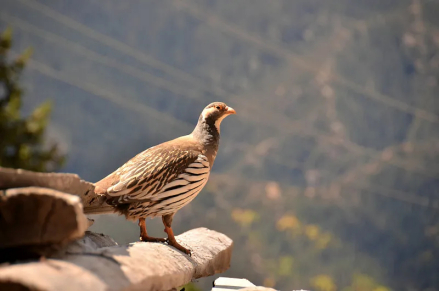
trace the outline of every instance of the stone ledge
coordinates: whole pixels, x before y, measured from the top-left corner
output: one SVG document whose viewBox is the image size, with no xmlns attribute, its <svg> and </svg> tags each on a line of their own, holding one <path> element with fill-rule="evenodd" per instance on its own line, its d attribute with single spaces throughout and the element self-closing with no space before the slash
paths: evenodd
<svg viewBox="0 0 439 291">
<path fill-rule="evenodd" d="M 0 195 L 0 248 L 31 246 L 47 246 L 55 244 L 64 244 L 78 238 L 82 237 L 89 224 L 86 217 L 83 213 L 82 206 L 79 197 L 51 189 L 36 187 L 26 187 L 5 190 L 3 195 Z"/>
<path fill-rule="evenodd" d="M 72 243 L 53 258 L 30 262 L 9 265 L 0 267 L 0 290 L 25 290 L 52 291 L 65 290 L 74 291 L 91 290 L 95 291 L 114 290 L 164 291 L 179 287 L 197 278 L 210 276 L 229 269 L 233 245 L 232 240 L 223 234 L 204 228 L 197 228 L 177 236 L 177 241 L 193 250 L 192 258 L 163 243 L 150 243 L 138 242 L 122 246 L 118 246 L 110 237 L 89 232 L 83 238 Z"/>
</svg>

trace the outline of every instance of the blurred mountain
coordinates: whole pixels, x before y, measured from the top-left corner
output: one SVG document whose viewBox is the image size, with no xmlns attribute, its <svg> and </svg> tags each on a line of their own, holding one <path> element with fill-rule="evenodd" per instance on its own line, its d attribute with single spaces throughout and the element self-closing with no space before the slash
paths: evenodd
<svg viewBox="0 0 439 291">
<path fill-rule="evenodd" d="M 24 103 L 29 111 L 48 97 L 55 103 L 48 137 L 58 140 L 69 158 L 64 171 L 77 173 L 86 180 L 98 180 L 147 147 L 190 132 L 204 106 L 215 100 L 224 101 L 234 107 L 239 114 L 223 123 L 221 147 L 210 181 L 199 197 L 175 216 L 176 232 L 199 226 L 209 227 L 227 234 L 236 242 L 233 263 L 227 275 L 246 278 L 259 285 L 274 286 L 279 289 L 306 288 L 323 291 L 344 290 L 439 290 L 439 219 L 439 86 L 439 2 L 432 0 L 404 0 L 370 1 L 325 0 L 221 1 L 217 0 L 121 1 L 3 0 L 0 15 L 0 28 L 13 27 L 17 54 L 31 45 L 35 50 L 25 75 L 26 97 Z M 108 233 L 122 243 L 138 239 L 137 225 L 111 216 L 98 219 L 94 229 Z M 161 233 L 160 221 L 152 221 L 153 233 Z M 212 279 L 199 282 L 206 290 Z"/>
</svg>

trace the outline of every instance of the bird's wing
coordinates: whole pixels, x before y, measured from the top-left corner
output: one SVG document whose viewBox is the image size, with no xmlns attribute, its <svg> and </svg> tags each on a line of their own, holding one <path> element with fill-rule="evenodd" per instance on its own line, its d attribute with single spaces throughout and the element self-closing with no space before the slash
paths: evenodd
<svg viewBox="0 0 439 291">
<path fill-rule="evenodd" d="M 112 185 L 106 191 L 109 203 L 114 205 L 130 203 L 147 200 L 156 201 L 170 196 L 180 194 L 175 192 L 180 192 L 178 189 L 187 184 L 194 183 L 207 179 L 210 169 L 208 159 L 199 151 L 192 148 L 187 149 L 179 147 L 153 147 L 141 153 L 129 161 L 121 167 L 114 173 Z"/>
</svg>

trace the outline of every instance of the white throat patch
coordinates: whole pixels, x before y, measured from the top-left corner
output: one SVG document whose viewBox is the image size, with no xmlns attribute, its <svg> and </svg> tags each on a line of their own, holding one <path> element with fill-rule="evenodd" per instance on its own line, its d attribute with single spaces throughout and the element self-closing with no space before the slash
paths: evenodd
<svg viewBox="0 0 439 291">
<path fill-rule="evenodd" d="M 210 108 L 208 109 L 207 109 L 202 112 L 202 116 L 204 120 L 217 109 L 213 108 Z"/>
<path fill-rule="evenodd" d="M 223 115 L 215 121 L 215 126 L 218 132 L 219 134 L 220 132 L 220 125 L 222 121 L 227 115 L 225 114 Z"/>
<path fill-rule="evenodd" d="M 228 114 L 224 114 L 216 120 L 214 125 L 215 125 L 216 128 L 219 134 L 220 131 L 220 125 L 222 121 L 227 115 Z M 204 120 L 211 114 L 216 110 L 216 109 L 212 107 L 212 108 L 207 109 L 202 112 L 202 116 Z"/>
</svg>

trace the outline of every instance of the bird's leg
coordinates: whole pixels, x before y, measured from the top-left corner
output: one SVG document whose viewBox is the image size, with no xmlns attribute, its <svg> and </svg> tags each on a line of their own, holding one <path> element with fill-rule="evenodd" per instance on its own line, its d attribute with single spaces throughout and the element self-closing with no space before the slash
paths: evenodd
<svg viewBox="0 0 439 291">
<path fill-rule="evenodd" d="M 146 225 L 145 218 L 140 218 L 138 224 L 140 228 L 140 240 L 144 242 L 164 242 L 167 240 L 163 238 L 157 238 L 148 236 L 146 228 Z"/>
<path fill-rule="evenodd" d="M 166 232 L 168 236 L 167 243 L 172 246 L 190 256 L 191 256 L 191 252 L 190 250 L 185 248 L 179 244 L 176 240 L 171 226 L 174 214 L 169 214 L 171 215 L 166 215 L 162 216 L 162 220 L 165 227 L 165 232 Z"/>
</svg>

